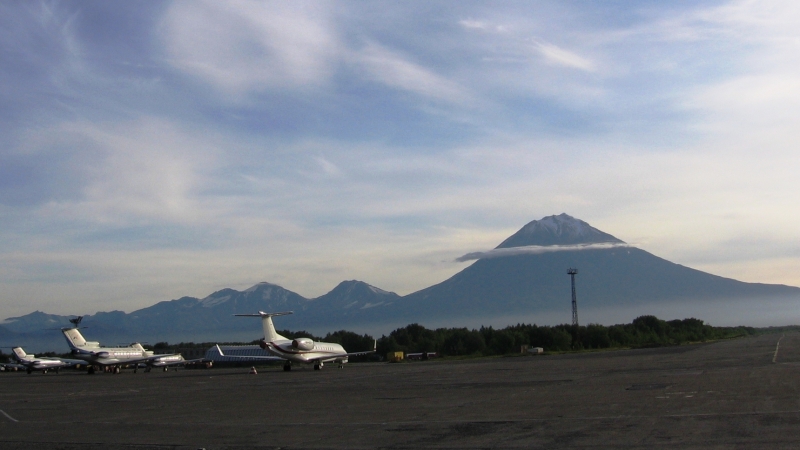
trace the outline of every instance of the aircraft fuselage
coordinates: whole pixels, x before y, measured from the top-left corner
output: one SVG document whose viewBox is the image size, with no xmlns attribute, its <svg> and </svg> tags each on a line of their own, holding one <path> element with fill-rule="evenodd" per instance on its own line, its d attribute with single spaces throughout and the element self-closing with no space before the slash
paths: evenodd
<svg viewBox="0 0 800 450">
<path fill-rule="evenodd" d="M 313 347 L 309 349 L 303 349 L 301 345 L 297 345 L 299 340 L 280 339 L 269 342 L 262 340 L 259 344 L 260 346 L 276 356 L 293 362 L 304 363 L 309 363 L 317 361 L 329 362 L 333 361 L 343 363 L 348 361 L 348 354 L 340 344 L 321 342 L 313 342 Z"/>
</svg>

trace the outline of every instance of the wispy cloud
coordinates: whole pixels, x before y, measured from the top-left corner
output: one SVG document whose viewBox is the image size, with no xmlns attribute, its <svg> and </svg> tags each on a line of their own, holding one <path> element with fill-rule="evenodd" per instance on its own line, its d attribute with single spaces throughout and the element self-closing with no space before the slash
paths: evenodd
<svg viewBox="0 0 800 450">
<path fill-rule="evenodd" d="M 472 29 L 485 30 L 490 26 L 488 24 L 482 21 L 475 20 L 469 19 L 464 19 L 459 21 L 460 25 L 468 29 Z"/>
<path fill-rule="evenodd" d="M 488 23 L 488 22 L 470 19 L 462 19 L 457 23 L 463 27 L 469 30 L 476 30 L 497 32 L 501 33 L 507 31 L 505 25 L 499 25 Z"/>
<path fill-rule="evenodd" d="M 82 121 L 62 124 L 27 141 L 25 160 L 39 161 L 36 170 L 45 173 L 54 170 L 51 164 L 67 170 L 73 182 L 62 186 L 73 190 L 50 199 L 43 199 L 39 213 L 55 217 L 89 223 L 112 225 L 155 223 L 186 223 L 196 219 L 202 210 L 197 203 L 204 173 L 215 164 L 214 145 L 207 140 L 199 140 L 186 131 L 157 118 L 145 118 L 132 123 L 99 124 Z M 76 146 L 69 157 L 70 164 L 65 167 L 60 161 L 59 149 L 64 146 Z"/>
<path fill-rule="evenodd" d="M 555 252 L 606 249 L 622 247 L 631 247 L 631 244 L 621 243 L 599 243 L 595 244 L 558 245 L 546 246 L 526 246 L 507 248 L 494 249 L 489 251 L 469 253 L 455 259 L 454 262 L 463 262 L 480 259 L 487 259 L 512 256 L 531 254 L 539 254 Z"/>
<path fill-rule="evenodd" d="M 336 35 L 329 22 L 326 5 L 299 3 L 266 2 L 241 0 L 223 3 L 210 1 L 200 2 L 174 2 L 165 15 L 162 24 L 163 36 L 169 61 L 186 75 L 198 77 L 226 92 L 237 94 L 274 88 L 315 86 L 328 80 L 338 53 Z"/>
<path fill-rule="evenodd" d="M 590 72 L 594 72 L 596 69 L 594 64 L 587 59 L 582 57 L 575 53 L 559 47 L 553 44 L 539 41 L 535 41 L 533 45 L 535 50 L 543 56 L 548 63 L 552 64 Z"/>
<path fill-rule="evenodd" d="M 395 52 L 375 43 L 370 43 L 355 55 L 356 61 L 365 68 L 371 79 L 383 83 L 387 86 L 416 94 L 424 99 L 449 102 L 459 104 L 466 104 L 472 101 L 471 95 L 455 82 L 432 71 L 419 64 L 415 63 Z"/>
</svg>

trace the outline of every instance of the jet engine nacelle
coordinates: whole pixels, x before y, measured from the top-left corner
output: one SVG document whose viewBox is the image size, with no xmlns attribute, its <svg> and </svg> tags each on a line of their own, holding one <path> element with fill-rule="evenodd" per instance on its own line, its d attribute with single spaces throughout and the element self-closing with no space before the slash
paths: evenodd
<svg viewBox="0 0 800 450">
<path fill-rule="evenodd" d="M 306 350 L 306 351 L 314 349 L 314 343 L 312 339 L 306 338 L 297 338 L 292 341 L 292 348 L 299 350 Z"/>
<path fill-rule="evenodd" d="M 97 352 L 94 354 L 96 358 L 104 359 L 109 357 L 109 353 L 104 351 L 102 352 Z"/>
</svg>

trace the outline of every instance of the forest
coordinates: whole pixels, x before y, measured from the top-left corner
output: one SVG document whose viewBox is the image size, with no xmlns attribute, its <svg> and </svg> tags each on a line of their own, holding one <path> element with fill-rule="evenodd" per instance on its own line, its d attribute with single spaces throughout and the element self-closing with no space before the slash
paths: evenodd
<svg viewBox="0 0 800 450">
<path fill-rule="evenodd" d="M 651 315 L 636 317 L 631 323 L 608 326 L 597 324 L 574 327 L 570 325 L 543 326 L 519 324 L 499 329 L 484 326 L 479 329 L 457 328 L 428 329 L 418 324 L 407 325 L 377 339 L 377 355 L 384 356 L 390 352 L 401 351 L 405 353 L 435 352 L 441 356 L 488 356 L 520 353 L 522 346 L 541 347 L 547 352 L 559 352 L 594 349 L 650 347 L 675 345 L 741 337 L 768 331 L 751 327 L 714 327 L 694 318 L 665 321 Z M 319 341 L 340 343 L 350 352 L 369 350 L 373 344 L 373 337 L 343 330 L 318 337 L 304 331 L 296 332 L 285 330 L 280 333 L 287 337 L 308 337 Z"/>
<path fill-rule="evenodd" d="M 778 330 L 743 327 L 713 327 L 696 318 L 665 321 L 651 315 L 636 317 L 631 323 L 607 326 L 596 324 L 575 327 L 571 325 L 540 326 L 533 324 L 519 324 L 499 329 L 490 326 L 477 329 L 459 328 L 446 328 L 428 329 L 416 323 L 395 330 L 377 339 L 377 357 L 384 357 L 387 353 L 401 351 L 405 353 L 436 352 L 439 356 L 456 357 L 519 354 L 523 346 L 542 347 L 546 353 L 614 348 L 635 348 L 677 345 L 740 337 Z M 317 341 L 340 343 L 349 352 L 367 351 L 372 348 L 374 340 L 372 336 L 344 330 L 317 336 L 305 331 L 279 330 L 280 334 L 288 338 L 307 337 Z M 188 343 L 170 344 L 166 342 L 160 342 L 148 347 L 159 353 L 175 352 L 188 348 L 209 348 L 217 343 Z M 374 360 L 375 356 L 351 360 Z M 54 353 L 47 353 L 40 356 L 58 356 Z M 249 343 L 257 344 L 258 340 Z"/>
<path fill-rule="evenodd" d="M 758 330 L 751 327 L 713 327 L 696 318 L 666 321 L 650 315 L 635 318 L 632 323 L 608 326 L 593 324 L 575 327 L 571 325 L 543 326 L 520 324 L 500 329 L 485 326 L 479 329 L 455 328 L 443 328 L 431 330 L 415 323 L 395 330 L 378 340 L 378 353 L 383 355 L 392 351 L 415 352 L 434 351 L 443 356 L 456 356 L 477 355 L 486 356 L 519 353 L 522 346 L 541 347 L 547 352 L 558 352 L 575 350 L 664 346 L 732 338 L 756 334 Z"/>
</svg>

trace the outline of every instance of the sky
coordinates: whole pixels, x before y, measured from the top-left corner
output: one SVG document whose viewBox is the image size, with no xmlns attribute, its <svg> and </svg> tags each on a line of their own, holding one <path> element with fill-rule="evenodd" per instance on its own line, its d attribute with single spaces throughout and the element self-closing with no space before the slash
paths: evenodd
<svg viewBox="0 0 800 450">
<path fill-rule="evenodd" d="M 0 319 L 39 311 L 64 315 L 116 310 L 128 312 L 182 296 L 204 297 L 221 288 L 244 289 L 266 280 L 312 299 L 353 278 L 403 296 L 444 280 L 473 263 L 457 259 L 464 254 L 488 251 L 530 221 L 564 212 L 633 245 L 676 263 L 741 281 L 800 285 L 800 126 L 800 4 L 793 1 L 535 1 L 363 2 L 169 1 L 140 3 L 93 1 L 0 2 Z"/>
</svg>

